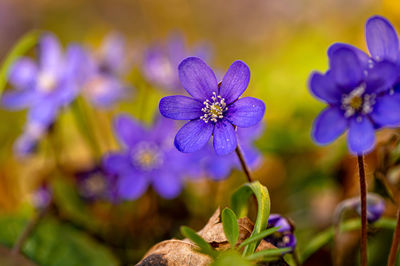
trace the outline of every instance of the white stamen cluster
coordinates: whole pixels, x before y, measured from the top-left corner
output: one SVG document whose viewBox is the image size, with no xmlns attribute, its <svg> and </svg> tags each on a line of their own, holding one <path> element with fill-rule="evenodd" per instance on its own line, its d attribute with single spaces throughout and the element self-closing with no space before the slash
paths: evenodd
<svg viewBox="0 0 400 266">
<path fill-rule="evenodd" d="M 52 75 L 51 74 L 46 72 L 43 72 L 38 75 L 38 89 L 43 92 L 48 93 L 52 91 L 53 91 L 56 86 L 56 78 Z"/>
<path fill-rule="evenodd" d="M 225 99 L 213 92 L 213 96 L 211 97 L 211 101 L 207 99 L 207 100 L 203 102 L 204 106 L 201 110 L 203 111 L 204 115 L 200 117 L 205 123 L 206 123 L 210 122 L 208 121 L 217 122 L 218 119 L 222 119 L 223 117 L 224 112 L 228 110 L 226 106 Z"/>
<path fill-rule="evenodd" d="M 105 181 L 103 176 L 99 174 L 94 174 L 96 175 L 91 176 L 83 182 L 83 186 L 92 194 L 99 194 L 105 191 L 106 185 Z"/>
<path fill-rule="evenodd" d="M 131 157 L 132 159 L 132 163 L 143 170 L 147 171 L 152 170 L 159 167 L 163 164 L 163 157 L 161 152 L 158 146 L 154 143 L 143 141 L 144 142 L 139 142 L 134 148 L 132 151 Z"/>
<path fill-rule="evenodd" d="M 365 86 L 363 83 L 362 85 L 358 87 L 346 95 L 343 95 L 342 100 L 342 104 L 341 108 L 345 111 L 345 117 L 350 117 L 357 113 L 360 114 L 368 114 L 372 112 L 375 101 L 376 95 L 374 94 L 364 94 L 365 90 Z"/>
</svg>

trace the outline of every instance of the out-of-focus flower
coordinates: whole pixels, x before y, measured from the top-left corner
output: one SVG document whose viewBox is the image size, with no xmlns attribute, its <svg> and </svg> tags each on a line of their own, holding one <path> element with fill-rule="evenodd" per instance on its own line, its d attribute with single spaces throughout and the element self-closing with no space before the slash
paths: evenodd
<svg viewBox="0 0 400 266">
<path fill-rule="evenodd" d="M 312 136 L 315 142 L 322 145 L 329 144 L 349 129 L 347 138 L 350 152 L 356 154 L 366 153 L 372 150 L 375 145 L 375 128 L 385 126 L 392 126 L 400 123 L 400 98 L 392 94 L 390 90 L 397 78 L 398 74 L 396 65 L 388 61 L 375 62 L 366 67 L 365 63 L 369 60 L 367 55 L 361 52 L 342 44 L 335 44 L 329 49 L 330 69 L 325 74 L 319 73 L 313 73 L 310 79 L 310 89 L 315 96 L 329 105 L 315 120 L 313 125 Z"/>
<path fill-rule="evenodd" d="M 126 115 L 119 115 L 115 121 L 115 132 L 123 147 L 122 151 L 106 155 L 103 161 L 104 168 L 109 173 L 117 176 L 117 191 L 120 198 L 130 200 L 137 199 L 146 191 L 148 186 L 151 184 L 158 194 L 167 199 L 176 197 L 181 192 L 183 180 L 185 176 L 186 171 L 188 156 L 177 151 L 169 141 L 173 137 L 174 123 L 159 116 L 152 128 L 148 128 Z"/>
<path fill-rule="evenodd" d="M 214 151 L 211 144 L 204 147 L 200 152 L 193 154 L 198 156 L 198 161 L 203 169 L 206 175 L 210 177 L 215 180 L 221 180 L 227 178 L 232 170 L 236 168 L 241 169 L 240 162 L 235 154 L 230 154 L 222 156 L 218 156 Z M 254 169 L 258 166 L 261 161 L 261 155 L 253 143 L 256 138 L 262 133 L 264 127 L 261 122 L 255 126 L 248 128 L 237 128 L 237 137 L 241 147 L 245 160 L 249 167 Z"/>
<path fill-rule="evenodd" d="M 5 93 L 2 98 L 2 103 L 6 108 L 14 110 L 29 108 L 26 131 L 17 142 L 15 150 L 23 155 L 32 150 L 36 143 L 47 131 L 50 126 L 55 120 L 61 108 L 69 104 L 75 97 L 78 91 L 76 85 L 73 73 L 77 56 L 77 45 L 70 45 L 67 50 L 65 55 L 63 55 L 60 44 L 54 35 L 50 34 L 45 34 L 41 39 L 39 45 L 39 60 L 36 64 L 32 59 L 24 57 L 18 60 L 12 67 L 9 76 L 9 81 L 16 89 Z"/>
<path fill-rule="evenodd" d="M 36 190 L 35 190 L 32 196 L 32 200 L 33 204 L 36 209 L 43 209 L 47 207 L 50 203 L 52 199 L 52 192 L 50 188 L 47 184 L 48 183 L 44 183 L 40 185 L 40 187 Z"/>
<path fill-rule="evenodd" d="M 267 242 L 271 243 L 278 248 L 291 248 L 291 252 L 295 250 L 297 242 L 296 238 L 294 234 L 294 228 L 288 220 L 280 215 L 276 214 L 270 214 L 268 220 L 268 224 L 267 228 L 280 227 L 275 233 L 264 238 Z"/>
<path fill-rule="evenodd" d="M 81 197 L 89 201 L 93 201 L 101 199 L 116 201 L 118 198 L 116 194 L 115 183 L 116 182 L 115 177 L 107 173 L 100 167 L 94 167 L 94 168 L 84 171 L 79 172 L 75 174 L 77 182 L 78 191 Z"/>
<path fill-rule="evenodd" d="M 180 129 L 176 135 L 174 143 L 178 150 L 182 152 L 191 152 L 198 151 L 207 144 L 213 134 L 213 144 L 215 151 L 218 155 L 226 155 L 234 151 L 237 145 L 235 126 L 240 127 L 250 127 L 255 125 L 262 120 L 265 110 L 265 104 L 260 100 L 255 98 L 249 97 L 238 99 L 247 88 L 250 78 L 250 71 L 246 64 L 241 61 L 235 61 L 228 70 L 219 86 L 214 73 L 207 64 L 200 59 L 195 57 L 189 57 L 181 62 L 179 66 L 179 77 L 182 84 L 185 89 L 192 97 L 182 96 L 168 96 L 161 99 L 159 106 L 161 114 L 166 117 L 177 120 L 191 120 Z"/>
<path fill-rule="evenodd" d="M 367 219 L 369 223 L 373 223 L 380 219 L 385 210 L 385 202 L 383 198 L 377 194 L 373 193 L 367 193 Z M 341 215 L 346 211 L 351 211 L 356 212 L 359 216 L 361 212 L 361 203 L 359 197 L 355 197 L 342 201 L 336 208 L 334 218 L 334 223 L 337 224 L 340 222 Z"/>
<path fill-rule="evenodd" d="M 122 36 L 114 33 L 107 35 L 98 51 L 89 51 L 82 48 L 80 54 L 81 58 L 79 67 L 77 69 L 76 75 L 79 77 L 82 94 L 91 102 L 95 105 L 101 107 L 108 107 L 127 96 L 128 94 L 128 86 L 121 81 L 122 77 L 127 72 L 128 68 L 127 58 L 124 40 Z"/>
<path fill-rule="evenodd" d="M 198 46 L 189 53 L 188 49 L 186 48 L 183 36 L 179 34 L 172 34 L 164 46 L 160 43 L 149 48 L 146 52 L 143 59 L 142 68 L 143 73 L 147 80 L 148 80 L 155 85 L 163 89 L 173 92 L 182 92 L 183 88 L 179 81 L 177 68 L 180 62 L 190 54 L 207 61 L 209 59 L 210 49 L 205 45 Z"/>
</svg>

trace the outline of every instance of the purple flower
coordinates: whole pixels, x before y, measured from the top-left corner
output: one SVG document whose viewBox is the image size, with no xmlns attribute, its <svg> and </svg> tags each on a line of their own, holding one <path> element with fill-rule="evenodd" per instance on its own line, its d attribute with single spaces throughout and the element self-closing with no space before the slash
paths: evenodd
<svg viewBox="0 0 400 266">
<path fill-rule="evenodd" d="M 291 248 L 291 253 L 295 250 L 297 242 L 296 238 L 294 234 L 294 228 L 290 222 L 285 218 L 280 215 L 276 214 L 270 214 L 268 220 L 268 224 L 267 228 L 280 227 L 275 233 L 264 238 L 267 242 L 271 243 L 278 248 Z"/>
<path fill-rule="evenodd" d="M 75 73 L 79 78 L 79 83 L 82 90 L 82 94 L 95 105 L 101 107 L 108 107 L 127 96 L 127 90 L 128 86 L 121 81 L 121 77 L 127 72 L 126 54 L 124 40 L 121 35 L 113 34 L 109 34 L 104 40 L 99 50 L 92 53 L 82 48 L 81 47 L 79 65 Z"/>
<path fill-rule="evenodd" d="M 235 154 L 230 154 L 222 156 L 218 156 L 213 150 L 211 145 L 207 145 L 200 152 L 193 154 L 199 157 L 196 163 L 201 165 L 205 172 L 205 174 L 215 180 L 222 180 L 228 177 L 231 171 L 236 168 L 241 169 L 240 162 Z M 248 128 L 241 128 L 237 129 L 237 137 L 241 146 L 245 159 L 250 168 L 256 168 L 261 161 L 261 155 L 253 143 L 254 139 L 258 137 L 262 133 L 263 129 L 262 123 L 260 123 L 255 126 Z"/>
<path fill-rule="evenodd" d="M 383 214 L 385 210 L 385 202 L 383 198 L 377 194 L 373 193 L 367 193 L 367 219 L 369 223 L 373 223 L 380 219 Z M 335 219 L 334 224 L 338 224 L 343 213 L 348 210 L 355 212 L 360 216 L 361 210 L 361 203 L 359 197 L 355 197 L 342 201 L 336 208 L 334 218 Z"/>
<path fill-rule="evenodd" d="M 340 44 L 334 44 L 329 50 L 330 69 L 324 74 L 316 72 L 311 75 L 309 85 L 312 93 L 321 100 L 327 103 L 328 107 L 319 114 L 313 124 L 312 137 L 316 143 L 324 145 L 332 142 L 348 129 L 348 144 L 350 152 L 357 154 L 366 153 L 372 150 L 375 144 L 375 129 L 384 126 L 392 126 L 400 123 L 400 97 L 389 92 L 397 78 L 398 74 L 396 65 L 386 60 L 375 62 L 371 62 L 366 54 L 348 45 Z"/>
<path fill-rule="evenodd" d="M 192 97 L 182 96 L 169 96 L 162 98 L 159 104 L 159 108 L 162 115 L 168 118 L 179 120 L 190 120 L 176 134 L 174 143 L 178 150 L 182 152 L 191 152 L 198 151 L 205 145 L 213 134 L 213 145 L 215 150 L 218 155 L 225 155 L 231 153 L 237 146 L 235 127 L 250 127 L 255 125 L 262 120 L 265 110 L 265 104 L 260 100 L 255 98 L 249 97 L 238 99 L 247 88 L 250 78 L 250 71 L 246 64 L 241 61 L 235 61 L 230 67 L 219 85 L 214 73 L 207 64 L 200 59 L 195 57 L 189 57 L 182 61 L 178 68 L 180 81 L 185 89 Z"/>
<path fill-rule="evenodd" d="M 2 103 L 6 108 L 13 110 L 29 108 L 28 115 L 28 119 L 25 133 L 17 142 L 15 149 L 23 155 L 34 147 L 36 142 L 40 139 L 55 120 L 61 108 L 69 104 L 75 97 L 77 93 L 76 83 L 73 76 L 74 69 L 77 53 L 77 48 L 74 44 L 69 46 L 65 55 L 62 54 L 61 46 L 55 36 L 51 34 L 46 34 L 40 39 L 39 50 L 39 62 L 35 63 L 32 59 L 24 57 L 20 59 L 13 65 L 9 74 L 9 81 L 16 89 L 3 94 Z"/>
<path fill-rule="evenodd" d="M 77 182 L 78 191 L 81 197 L 89 201 L 92 201 L 100 199 L 107 199 L 112 201 L 116 201 L 117 197 L 115 187 L 115 177 L 107 173 L 100 167 L 94 167 L 91 169 L 79 172 L 75 174 Z"/>
<path fill-rule="evenodd" d="M 172 34 L 165 46 L 161 44 L 155 45 L 149 48 L 145 53 L 142 66 L 144 76 L 152 83 L 157 86 L 168 91 L 181 92 L 183 89 L 179 81 L 177 69 L 178 65 L 184 58 L 188 56 L 189 52 L 185 46 L 183 36 L 179 34 Z M 190 53 L 206 61 L 209 57 L 209 48 L 203 45 L 198 47 Z"/>
<path fill-rule="evenodd" d="M 47 183 L 43 182 L 45 183 L 41 184 L 39 188 L 35 191 L 34 192 L 32 196 L 32 201 L 35 208 L 39 209 L 43 209 L 47 207 L 50 203 L 52 199 L 52 192 L 50 188 Z"/>
<path fill-rule="evenodd" d="M 169 140 L 172 136 L 172 131 L 175 127 L 173 122 L 160 117 L 151 128 L 147 128 L 135 120 L 126 115 L 119 115 L 115 121 L 115 132 L 118 138 L 124 147 L 123 151 L 108 154 L 103 160 L 103 164 L 106 171 L 117 176 L 117 192 L 120 198 L 130 200 L 138 199 L 146 190 L 151 183 L 153 187 L 162 197 L 169 199 L 175 197 L 182 191 L 182 184 L 187 163 L 188 157 L 178 151 L 170 144 Z"/>
</svg>

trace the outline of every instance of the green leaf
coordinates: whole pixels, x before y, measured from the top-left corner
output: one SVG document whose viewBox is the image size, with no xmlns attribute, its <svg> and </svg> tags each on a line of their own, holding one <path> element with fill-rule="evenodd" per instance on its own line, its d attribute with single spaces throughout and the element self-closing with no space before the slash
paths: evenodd
<svg viewBox="0 0 400 266">
<path fill-rule="evenodd" d="M 260 251 L 248 256 L 247 255 L 247 259 L 252 260 L 256 260 L 264 258 L 277 257 L 281 256 L 286 252 L 291 251 L 291 248 L 283 248 L 277 249 L 273 248 L 275 249 L 269 249 Z"/>
<path fill-rule="evenodd" d="M 231 201 L 231 205 L 234 211 L 238 217 L 244 217 L 247 213 L 247 208 L 248 200 L 253 193 L 257 199 L 258 207 L 257 218 L 254 226 L 253 231 L 250 237 L 256 235 L 266 228 L 268 223 L 268 219 L 270 212 L 270 199 L 268 191 L 266 187 L 262 185 L 257 181 L 251 183 L 247 183 L 240 187 L 232 196 Z M 250 244 L 245 247 L 243 254 L 247 256 L 253 254 L 255 250 L 259 243 L 259 241 Z"/>
<path fill-rule="evenodd" d="M 318 234 L 310 241 L 301 254 L 301 262 L 304 263 L 310 256 L 321 248 L 329 243 L 333 240 L 335 233 L 334 227 L 331 227 Z M 370 226 L 377 228 L 394 230 L 396 226 L 396 219 L 382 218 Z M 355 219 L 351 219 L 344 222 L 340 225 L 340 231 L 342 232 L 355 230 L 359 230 L 361 227 L 360 219 L 356 218 Z"/>
<path fill-rule="evenodd" d="M 245 258 L 240 255 L 237 251 L 233 250 L 228 250 L 226 251 L 221 253 L 217 258 L 212 264 L 212 266 L 251 266 L 252 264 Z"/>
<path fill-rule="evenodd" d="M 6 85 L 10 68 L 17 59 L 19 58 L 37 44 L 40 36 L 40 31 L 32 31 L 22 36 L 22 37 L 7 55 L 0 68 L 0 97 Z"/>
<path fill-rule="evenodd" d="M 235 214 L 231 209 L 227 208 L 226 207 L 223 211 L 221 216 L 222 220 L 223 227 L 225 235 L 227 238 L 231 246 L 231 248 L 235 248 L 237 242 L 239 237 L 239 228 L 236 215 Z"/>
<path fill-rule="evenodd" d="M 217 257 L 217 251 L 214 250 L 208 242 L 207 242 L 192 229 L 186 226 L 182 226 L 180 230 L 181 230 L 182 235 L 194 242 L 200 249 L 199 252 L 203 253 L 207 255 L 208 255 L 214 259 Z"/>
<path fill-rule="evenodd" d="M 272 234 L 279 230 L 280 227 L 275 227 L 271 228 L 264 230 L 257 234 L 251 236 L 242 242 L 239 246 L 239 248 L 245 247 L 247 245 L 256 241 L 260 241 L 267 236 Z"/>
<path fill-rule="evenodd" d="M 39 265 L 48 266 L 92 265 L 105 266 L 120 265 L 109 249 L 97 242 L 88 235 L 68 224 L 61 223 L 49 215 L 42 220 L 37 227 L 27 240 L 23 246 L 22 251 L 28 258 L 34 261 Z M 26 214 L 16 214 L 14 215 L 0 216 L 0 243 L 10 247 L 14 244 L 18 236 L 26 225 L 29 219 Z"/>
</svg>

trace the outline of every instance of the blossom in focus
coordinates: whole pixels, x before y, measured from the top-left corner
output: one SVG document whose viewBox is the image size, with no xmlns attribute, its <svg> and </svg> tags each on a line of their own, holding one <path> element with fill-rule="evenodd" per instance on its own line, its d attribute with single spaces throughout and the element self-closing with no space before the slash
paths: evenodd
<svg viewBox="0 0 400 266">
<path fill-rule="evenodd" d="M 392 93 L 391 89 L 398 76 L 397 66 L 386 60 L 371 63 L 367 55 L 343 44 L 334 44 L 329 51 L 330 69 L 324 74 L 316 72 L 311 75 L 309 85 L 312 93 L 319 99 L 328 104 L 315 120 L 313 125 L 312 134 L 313 140 L 317 143 L 323 145 L 331 143 L 348 129 L 347 141 L 350 152 L 356 154 L 362 154 L 371 151 L 375 145 L 375 129 L 384 126 L 393 126 L 400 123 L 400 97 Z"/>
<path fill-rule="evenodd" d="M 165 117 L 177 120 L 190 120 L 178 132 L 175 137 L 175 145 L 178 150 L 185 153 L 198 151 L 206 145 L 213 135 L 213 146 L 217 155 L 226 155 L 234 151 L 237 145 L 235 126 L 244 128 L 253 126 L 262 120 L 265 110 L 265 105 L 261 100 L 250 97 L 239 98 L 246 89 L 250 79 L 250 71 L 246 64 L 241 61 L 236 61 L 231 65 L 220 84 L 219 85 L 214 73 L 207 64 L 199 58 L 193 57 L 189 57 L 182 61 L 179 66 L 179 77 L 182 84 L 185 89 L 192 97 L 178 95 L 174 96 L 169 96 L 162 98 L 159 104 L 160 113 Z"/>
<path fill-rule="evenodd" d="M 98 50 L 90 50 L 81 48 L 80 59 L 80 64 L 76 71 L 76 76 L 79 77 L 79 84 L 81 88 L 81 91 L 85 98 L 98 107 L 108 107 L 121 100 L 129 94 L 129 87 L 121 80 L 128 70 L 127 50 L 125 46 L 125 42 L 122 36 L 115 33 L 111 33 L 105 37 L 103 42 Z"/>
<path fill-rule="evenodd" d="M 61 108 L 66 106 L 73 101 L 78 91 L 74 75 L 79 47 L 73 44 L 68 47 L 64 55 L 61 46 L 56 37 L 48 32 L 41 39 L 39 44 L 38 63 L 27 57 L 20 58 L 11 68 L 9 75 L 9 82 L 15 89 L 5 92 L 2 98 L 2 105 L 11 110 L 28 109 L 28 116 L 24 134 L 16 141 L 15 150 L 20 155 L 25 155 L 32 151 L 36 145 L 38 140 L 42 138 L 56 118 Z"/>
<path fill-rule="evenodd" d="M 124 148 L 118 152 L 113 152 L 105 156 L 103 161 L 104 169 L 109 173 L 117 176 L 116 187 L 118 195 L 121 199 L 132 200 L 139 198 L 147 189 L 150 184 L 156 192 L 163 197 L 168 199 L 176 197 L 181 192 L 186 171 L 188 157 L 176 150 L 170 142 L 174 129 L 174 122 L 161 117 L 157 119 L 153 126 L 149 128 L 137 121 L 127 115 L 120 115 L 115 120 L 115 133 Z"/>
<path fill-rule="evenodd" d="M 157 86 L 168 91 L 175 92 L 182 92 L 183 90 L 182 86 L 179 81 L 178 73 L 177 69 L 180 62 L 186 57 L 191 54 L 204 60 L 208 60 L 210 56 L 209 48 L 205 45 L 201 45 L 196 47 L 190 51 L 185 46 L 185 42 L 183 36 L 179 34 L 172 34 L 165 45 L 159 44 L 151 46 L 145 53 L 142 64 L 142 71 L 147 80 Z"/>
<path fill-rule="evenodd" d="M 270 243 L 271 243 L 278 248 L 291 248 L 291 252 L 295 250 L 297 242 L 296 238 L 294 234 L 294 228 L 288 220 L 282 216 L 277 214 L 270 214 L 268 220 L 268 224 L 267 229 L 274 227 L 280 227 L 276 232 L 263 239 Z"/>
</svg>

